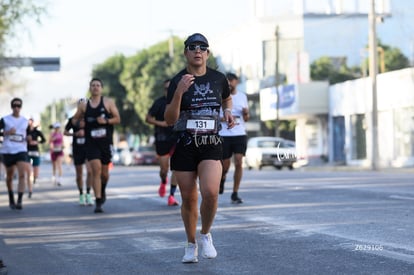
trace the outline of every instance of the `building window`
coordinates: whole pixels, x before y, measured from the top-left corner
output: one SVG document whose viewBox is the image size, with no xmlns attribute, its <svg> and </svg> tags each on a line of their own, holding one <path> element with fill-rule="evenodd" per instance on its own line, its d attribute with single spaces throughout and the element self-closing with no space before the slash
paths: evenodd
<svg viewBox="0 0 414 275">
<path fill-rule="evenodd" d="M 345 163 L 346 159 L 345 150 L 345 120 L 344 116 L 339 116 L 337 117 L 333 117 L 333 161 L 339 163 Z"/>
<path fill-rule="evenodd" d="M 351 154 L 351 158 L 357 160 L 366 159 L 367 154 L 366 149 L 366 128 L 365 115 L 363 114 L 357 114 L 355 115 L 351 115 L 351 126 L 352 138 L 351 147 L 352 149 Z"/>
<path fill-rule="evenodd" d="M 394 111 L 394 125 L 395 138 L 394 136 L 395 142 L 395 157 L 407 157 L 414 156 L 414 107 L 409 107 L 411 108 L 407 108 L 399 109 Z"/>
</svg>

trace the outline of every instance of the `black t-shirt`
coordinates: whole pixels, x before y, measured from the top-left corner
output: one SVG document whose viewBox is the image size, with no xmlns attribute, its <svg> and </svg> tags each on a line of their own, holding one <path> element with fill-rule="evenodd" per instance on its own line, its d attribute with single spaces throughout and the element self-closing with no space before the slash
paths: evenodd
<svg viewBox="0 0 414 275">
<path fill-rule="evenodd" d="M 206 74 L 202 76 L 196 76 L 194 82 L 182 96 L 180 112 L 180 117 L 176 124 L 179 125 L 181 121 L 190 115 L 212 116 L 217 117 L 219 116 L 222 100 L 227 98 L 230 96 L 230 92 L 228 82 L 224 74 L 210 68 L 207 68 Z M 187 70 L 185 68 L 173 78 L 170 83 L 167 96 L 167 104 L 171 103 L 173 97 L 178 83 L 181 79 L 183 75 L 188 74 Z M 180 129 L 183 127 L 178 127 L 176 128 Z"/>
<path fill-rule="evenodd" d="M 164 121 L 164 114 L 167 100 L 165 96 L 162 96 L 154 101 L 153 105 L 151 107 L 148 112 L 149 115 L 153 117 L 158 121 Z M 168 139 L 172 136 L 172 131 L 173 127 L 165 127 L 155 126 L 155 139 L 158 141 L 164 141 Z"/>
<path fill-rule="evenodd" d="M 219 112 L 222 100 L 227 98 L 230 96 L 230 92 L 228 82 L 224 74 L 210 68 L 207 68 L 207 72 L 202 76 L 196 76 L 193 85 L 189 87 L 188 91 L 183 94 L 181 105 L 181 110 L 186 110 L 209 109 Z M 185 68 L 173 78 L 169 86 L 167 97 L 167 105 L 171 102 L 178 83 L 181 79 L 183 75 L 188 74 L 187 70 Z"/>
</svg>

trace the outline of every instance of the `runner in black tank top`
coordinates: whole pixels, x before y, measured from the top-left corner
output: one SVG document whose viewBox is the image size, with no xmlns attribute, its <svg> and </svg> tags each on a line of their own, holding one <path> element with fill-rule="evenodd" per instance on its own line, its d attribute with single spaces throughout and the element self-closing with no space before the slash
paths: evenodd
<svg viewBox="0 0 414 275">
<path fill-rule="evenodd" d="M 87 145 L 92 145 L 96 143 L 106 144 L 111 144 L 112 138 L 111 136 L 112 132 L 112 126 L 108 124 L 102 125 L 97 122 L 97 117 L 109 118 L 110 116 L 109 112 L 106 109 L 103 102 L 104 98 L 102 95 L 99 105 L 95 108 L 91 107 L 90 101 L 88 101 L 85 113 L 85 129 L 86 139 Z M 106 160 L 101 159 L 103 164 L 108 164 L 110 161 L 110 155 L 108 159 L 104 159 Z M 98 156 L 90 156 L 95 158 Z"/>
<path fill-rule="evenodd" d="M 92 172 L 89 164 L 86 158 L 86 141 L 84 129 L 85 124 L 83 119 L 79 125 L 73 125 L 71 117 L 65 125 L 64 131 L 64 135 L 68 136 L 72 136 L 72 151 L 73 161 L 75 166 L 76 176 L 76 181 L 79 192 L 79 205 L 93 205 L 92 198 L 90 192 L 92 185 L 92 180 L 91 176 Z M 84 183 L 83 174 L 83 168 L 84 164 L 86 168 L 86 194 L 83 193 L 83 187 Z"/>
<path fill-rule="evenodd" d="M 86 157 L 91 168 L 92 172 L 92 182 L 95 194 L 96 202 L 95 213 L 103 213 L 102 205 L 106 199 L 106 187 L 109 177 L 108 165 L 111 160 L 111 152 L 113 125 L 120 123 L 120 115 L 115 103 L 112 99 L 102 96 L 103 83 L 100 79 L 94 78 L 89 82 L 89 89 L 91 96 L 87 102 L 81 102 L 78 106 L 77 111 L 73 117 L 74 126 L 78 124 L 83 117 L 85 124 L 86 152 Z"/>
</svg>

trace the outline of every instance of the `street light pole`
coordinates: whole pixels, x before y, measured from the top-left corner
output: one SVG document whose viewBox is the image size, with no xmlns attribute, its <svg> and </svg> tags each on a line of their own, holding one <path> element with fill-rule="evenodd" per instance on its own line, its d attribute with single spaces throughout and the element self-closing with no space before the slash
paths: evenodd
<svg viewBox="0 0 414 275">
<path fill-rule="evenodd" d="M 377 94 L 377 85 L 376 81 L 377 71 L 377 49 L 376 26 L 376 19 L 375 4 L 375 0 L 371 0 L 370 3 L 371 4 L 369 16 L 369 65 L 369 72 L 371 81 L 372 93 L 372 151 L 371 162 L 372 170 L 378 170 L 378 159 L 379 155 L 378 151 L 379 147 L 378 140 L 378 117 Z"/>
<path fill-rule="evenodd" d="M 276 109 L 275 128 L 275 136 L 278 137 L 279 135 L 279 109 L 280 105 L 279 94 L 279 38 L 279 27 L 277 24 L 275 32 L 275 47 L 276 49 L 275 74 L 276 102 Z"/>
</svg>

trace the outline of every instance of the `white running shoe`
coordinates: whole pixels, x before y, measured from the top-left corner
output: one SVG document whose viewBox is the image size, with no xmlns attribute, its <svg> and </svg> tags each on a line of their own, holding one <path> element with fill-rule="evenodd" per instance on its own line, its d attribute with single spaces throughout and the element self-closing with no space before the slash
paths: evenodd
<svg viewBox="0 0 414 275">
<path fill-rule="evenodd" d="M 93 202 L 90 194 L 86 194 L 86 203 L 88 206 L 92 206 L 93 204 Z"/>
<path fill-rule="evenodd" d="M 79 197 L 79 205 L 83 205 L 81 206 L 85 205 L 85 199 L 84 194 L 80 194 Z"/>
<path fill-rule="evenodd" d="M 205 258 L 210 258 L 208 259 L 214 258 L 217 256 L 217 252 L 213 244 L 211 233 L 206 233 L 208 234 L 200 234 L 199 240 L 199 244 L 200 244 L 202 249 L 202 253 L 201 255 Z"/>
<path fill-rule="evenodd" d="M 198 248 L 197 243 L 195 244 L 191 243 L 187 243 L 186 247 L 185 248 L 185 254 L 182 259 L 182 262 L 185 263 L 197 263 L 198 261 Z"/>
</svg>

